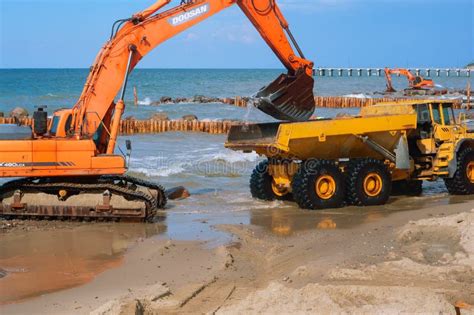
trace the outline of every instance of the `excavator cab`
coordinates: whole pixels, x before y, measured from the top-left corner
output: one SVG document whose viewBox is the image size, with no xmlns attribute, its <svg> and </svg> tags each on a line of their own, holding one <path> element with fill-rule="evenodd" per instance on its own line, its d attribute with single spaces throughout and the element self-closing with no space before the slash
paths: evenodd
<svg viewBox="0 0 474 315">
<path fill-rule="evenodd" d="M 53 113 L 53 117 L 49 122 L 48 128 L 50 136 L 60 137 L 65 138 L 67 134 L 71 127 L 72 121 L 72 109 L 59 109 Z"/>
<path fill-rule="evenodd" d="M 279 120 L 300 121 L 305 121 L 309 119 L 313 113 L 315 108 L 315 101 L 313 91 L 314 83 L 314 79 L 308 75 L 305 71 L 297 71 L 296 75 L 282 74 L 270 84 L 259 91 L 255 96 L 255 106 L 267 114 Z"/>
<path fill-rule="evenodd" d="M 434 83 L 433 80 L 429 79 L 426 79 L 420 76 L 415 76 L 414 80 L 410 83 L 411 87 L 415 89 L 431 88 L 434 87 Z"/>
</svg>

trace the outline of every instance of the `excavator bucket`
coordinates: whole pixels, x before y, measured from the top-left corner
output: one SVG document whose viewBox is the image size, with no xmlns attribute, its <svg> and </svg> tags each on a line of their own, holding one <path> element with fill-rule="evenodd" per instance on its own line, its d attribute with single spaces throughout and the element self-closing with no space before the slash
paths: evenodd
<svg viewBox="0 0 474 315">
<path fill-rule="evenodd" d="M 281 74 L 278 78 L 269 85 L 261 89 L 255 96 L 255 106 L 267 114 L 279 120 L 296 121 L 305 121 L 310 118 L 314 111 L 315 103 L 313 91 L 314 83 L 314 79 L 306 74 L 303 70 L 294 75 Z"/>
</svg>

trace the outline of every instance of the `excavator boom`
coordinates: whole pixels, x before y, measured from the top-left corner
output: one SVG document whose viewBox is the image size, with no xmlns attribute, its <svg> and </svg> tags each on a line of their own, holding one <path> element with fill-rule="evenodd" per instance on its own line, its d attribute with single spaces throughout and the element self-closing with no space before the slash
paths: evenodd
<svg viewBox="0 0 474 315">
<path fill-rule="evenodd" d="M 157 14 L 155 12 L 171 1 L 161 0 L 148 9 L 134 15 L 130 19 L 120 20 L 117 25 L 123 24 L 122 28 L 115 32 L 99 53 L 89 75 L 83 91 L 73 110 L 75 114 L 75 133 L 89 136 L 93 136 L 115 106 L 114 101 L 129 73 L 143 57 L 161 43 L 217 13 L 235 4 L 239 6 L 255 27 L 265 41 L 287 69 L 288 73 L 257 93 L 256 106 L 278 119 L 295 120 L 307 120 L 314 110 L 312 69 L 313 63 L 302 56 L 297 56 L 287 36 L 302 54 L 300 49 L 289 30 L 288 24 L 274 0 L 196 0 Z"/>
</svg>

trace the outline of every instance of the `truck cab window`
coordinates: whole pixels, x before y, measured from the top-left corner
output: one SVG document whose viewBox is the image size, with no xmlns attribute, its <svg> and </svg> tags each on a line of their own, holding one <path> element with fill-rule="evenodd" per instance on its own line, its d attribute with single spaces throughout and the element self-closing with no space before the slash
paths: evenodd
<svg viewBox="0 0 474 315">
<path fill-rule="evenodd" d="M 427 104 L 422 104 L 424 105 L 419 105 L 417 108 L 417 123 L 420 125 L 426 123 L 426 122 L 431 123 L 430 112 Z"/>
<path fill-rule="evenodd" d="M 438 124 L 442 124 L 441 117 L 440 113 L 439 104 L 432 104 L 431 107 L 432 105 L 433 118 L 433 122 Z"/>
<path fill-rule="evenodd" d="M 444 124 L 447 125 L 454 125 L 455 123 L 455 119 L 454 112 L 452 106 L 449 105 L 451 104 L 443 104 L 442 109 L 443 107 Z"/>
<path fill-rule="evenodd" d="M 417 135 L 416 139 L 422 139 L 429 138 L 430 135 L 432 130 L 432 124 L 430 112 L 428 104 L 421 104 L 423 105 L 419 105 L 416 107 L 417 115 L 417 131 L 416 135 Z"/>
</svg>

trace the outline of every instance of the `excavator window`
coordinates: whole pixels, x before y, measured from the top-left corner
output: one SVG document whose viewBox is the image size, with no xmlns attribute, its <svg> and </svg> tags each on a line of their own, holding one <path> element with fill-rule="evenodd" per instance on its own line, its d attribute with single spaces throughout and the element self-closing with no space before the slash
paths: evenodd
<svg viewBox="0 0 474 315">
<path fill-rule="evenodd" d="M 103 129 L 103 124 L 100 124 L 96 132 L 93 136 L 93 140 L 96 146 L 98 147 L 100 145 L 100 141 L 102 136 Z"/>
<path fill-rule="evenodd" d="M 65 132 L 68 132 L 71 128 L 72 116 L 73 115 L 69 114 L 65 124 Z"/>
<path fill-rule="evenodd" d="M 57 116 L 55 115 L 52 120 L 52 124 L 50 129 L 50 133 L 53 137 L 54 136 L 56 135 L 58 126 L 60 121 L 60 116 Z"/>
</svg>

